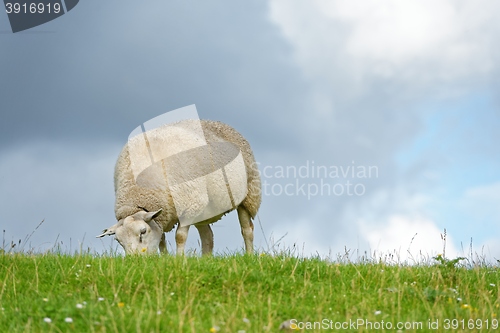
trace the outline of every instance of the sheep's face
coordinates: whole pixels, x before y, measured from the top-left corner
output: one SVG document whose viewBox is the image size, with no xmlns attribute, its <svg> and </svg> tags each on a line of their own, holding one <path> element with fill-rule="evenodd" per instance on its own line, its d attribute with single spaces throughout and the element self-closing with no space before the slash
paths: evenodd
<svg viewBox="0 0 500 333">
<path fill-rule="evenodd" d="M 115 235 L 115 238 L 124 249 L 127 254 L 153 254 L 158 252 L 160 242 L 162 237 L 163 231 L 153 219 L 161 213 L 161 210 L 154 212 L 138 212 L 119 221 L 119 222 L 108 229 L 104 230 L 103 234 L 97 236 L 98 238 L 108 235 Z"/>
</svg>

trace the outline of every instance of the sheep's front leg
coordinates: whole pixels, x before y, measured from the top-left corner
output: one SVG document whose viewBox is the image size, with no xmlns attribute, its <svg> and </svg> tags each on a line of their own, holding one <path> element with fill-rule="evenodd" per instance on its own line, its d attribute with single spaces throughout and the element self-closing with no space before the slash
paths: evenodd
<svg viewBox="0 0 500 333">
<path fill-rule="evenodd" d="M 209 224 L 205 224 L 207 225 L 195 225 L 199 233 L 202 245 L 202 255 L 211 255 L 213 251 L 213 233 Z"/>
<path fill-rule="evenodd" d="M 253 252 L 254 226 L 251 220 L 250 213 L 244 207 L 240 205 L 237 209 L 238 216 L 241 228 L 241 232 L 244 240 L 246 252 L 248 254 L 252 254 Z"/>
<path fill-rule="evenodd" d="M 166 233 L 162 233 L 162 236 L 159 245 L 159 249 L 161 254 L 167 253 L 166 241 L 165 234 Z"/>
<path fill-rule="evenodd" d="M 189 226 L 180 226 L 180 224 L 179 224 L 176 230 L 175 241 L 176 239 L 176 254 L 179 255 L 184 255 L 186 241 L 188 236 Z"/>
</svg>

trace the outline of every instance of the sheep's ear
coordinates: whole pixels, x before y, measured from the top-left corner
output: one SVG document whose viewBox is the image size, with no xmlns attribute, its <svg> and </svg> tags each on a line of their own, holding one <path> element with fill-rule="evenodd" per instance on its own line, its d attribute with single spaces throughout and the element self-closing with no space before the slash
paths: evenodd
<svg viewBox="0 0 500 333">
<path fill-rule="evenodd" d="M 160 209 L 154 212 L 149 212 L 144 215 L 144 220 L 147 224 L 149 222 L 160 215 L 162 211 L 162 209 Z"/>
<path fill-rule="evenodd" d="M 97 238 L 101 238 L 105 236 L 112 235 L 114 235 L 116 231 L 117 228 L 122 226 L 123 224 L 123 219 L 116 223 L 116 224 L 109 228 L 108 229 L 104 229 L 102 234 L 101 234 L 95 237 Z"/>
</svg>

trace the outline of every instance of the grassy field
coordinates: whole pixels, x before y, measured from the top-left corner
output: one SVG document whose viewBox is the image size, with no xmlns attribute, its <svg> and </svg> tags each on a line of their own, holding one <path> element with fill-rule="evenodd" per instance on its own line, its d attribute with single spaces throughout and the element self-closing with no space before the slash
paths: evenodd
<svg viewBox="0 0 500 333">
<path fill-rule="evenodd" d="M 40 255 L 0 253 L 0 332 L 266 332 L 279 332 L 280 325 L 289 319 L 288 326 L 296 331 L 397 332 L 488 332 L 500 331 L 498 320 L 500 270 L 493 266 L 461 267 L 459 260 L 451 261 L 439 257 L 433 264 L 419 265 L 389 265 L 375 262 L 357 263 L 332 263 L 324 260 L 298 258 L 288 255 L 230 255 L 202 258 L 193 256 L 181 257 L 168 256 L 134 257 L 48 254 Z"/>
</svg>

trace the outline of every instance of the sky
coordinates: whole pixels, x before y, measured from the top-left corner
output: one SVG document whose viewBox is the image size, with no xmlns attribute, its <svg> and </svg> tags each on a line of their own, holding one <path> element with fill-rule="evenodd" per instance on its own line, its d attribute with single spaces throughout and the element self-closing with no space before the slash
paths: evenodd
<svg viewBox="0 0 500 333">
<path fill-rule="evenodd" d="M 89 1 L 80 2 L 68 13 L 46 24 L 13 34 L 6 14 L 0 12 L 0 228 L 3 232 L 3 249 L 9 249 L 12 241 L 25 250 L 45 251 L 56 248 L 69 252 L 89 250 L 98 254 L 121 250 L 114 239 L 95 239 L 95 235 L 115 223 L 113 178 L 114 162 L 132 130 L 146 121 L 171 110 L 195 103 L 200 118 L 223 121 L 237 129 L 250 143 L 260 167 L 264 196 L 255 226 L 255 248 L 261 252 L 291 251 L 297 255 L 356 260 L 364 257 L 416 262 L 444 253 L 446 257 L 469 256 L 493 262 L 500 258 L 500 96 L 500 45 L 500 4 L 494 1 L 457 2 L 452 0 L 407 2 L 399 1 L 278 0 L 243 2 L 224 0 L 198 1 Z M 242 252 L 243 244 L 235 211 L 213 225 L 216 254 Z M 188 239 L 188 249 L 200 253 L 199 237 L 193 228 Z M 170 251 L 175 245 L 173 233 L 167 234 Z"/>
</svg>

